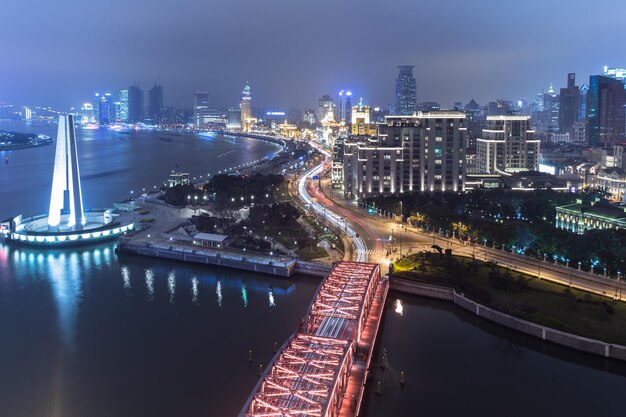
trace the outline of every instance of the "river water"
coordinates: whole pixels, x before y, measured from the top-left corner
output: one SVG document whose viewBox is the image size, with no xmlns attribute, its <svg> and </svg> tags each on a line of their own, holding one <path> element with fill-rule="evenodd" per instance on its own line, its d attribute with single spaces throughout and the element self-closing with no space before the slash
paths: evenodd
<svg viewBox="0 0 626 417">
<path fill-rule="evenodd" d="M 279 346 L 297 327 L 320 281 L 308 278 L 279 279 L 232 270 L 189 265 L 154 259 L 115 255 L 113 243 L 79 249 L 47 250 L 0 246 L 0 416 L 84 416 L 88 417 L 235 416 L 258 380 L 259 364 L 271 360 L 275 341 Z M 363 416 L 550 415 L 620 415 L 626 383 L 624 365 L 551 346 L 479 320 L 446 303 L 394 294 L 387 305 L 377 362 L 386 365 L 384 374 L 375 366 L 373 383 L 369 384 Z M 142 132 L 126 134 L 77 130 L 85 207 L 100 207 L 163 182 L 174 165 L 196 177 L 272 155 L 278 145 L 251 139 L 220 137 L 205 138 Z M 0 219 L 20 212 L 30 216 L 47 210 L 54 146 L 1 153 L 10 163 L 0 165 Z M 29 126 L 19 123 L 0 122 L 0 129 L 55 134 L 53 126 Z M 406 372 L 406 385 L 399 385 L 399 372 Z M 384 348 L 389 360 L 380 359 Z M 380 378 L 381 394 L 375 393 Z"/>
</svg>

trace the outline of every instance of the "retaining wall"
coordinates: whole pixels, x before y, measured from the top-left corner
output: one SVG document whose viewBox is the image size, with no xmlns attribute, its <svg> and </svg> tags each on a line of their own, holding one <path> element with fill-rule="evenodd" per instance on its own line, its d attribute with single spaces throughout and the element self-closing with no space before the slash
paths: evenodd
<svg viewBox="0 0 626 417">
<path fill-rule="evenodd" d="M 614 359 L 626 361 L 626 346 L 612 344 L 564 332 L 520 319 L 479 304 L 457 293 L 451 288 L 422 283 L 395 277 L 391 277 L 391 289 L 410 294 L 445 300 L 451 301 L 458 306 L 473 314 L 520 332 L 550 342 L 573 349 Z"/>
</svg>

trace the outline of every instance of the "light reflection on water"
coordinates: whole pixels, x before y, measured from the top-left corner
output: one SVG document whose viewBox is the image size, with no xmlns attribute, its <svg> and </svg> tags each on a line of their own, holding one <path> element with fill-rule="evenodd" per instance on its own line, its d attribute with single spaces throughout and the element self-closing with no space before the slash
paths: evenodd
<svg viewBox="0 0 626 417">
<path fill-rule="evenodd" d="M 219 308 L 222 308 L 222 290 L 221 281 L 219 280 L 217 280 L 216 290 L 217 300 Z"/>
<path fill-rule="evenodd" d="M 174 271 L 170 271 L 168 275 L 168 281 L 167 279 L 168 287 L 168 291 L 170 296 L 169 301 L 171 305 L 174 305 L 176 286 L 176 278 L 175 273 Z"/>
<path fill-rule="evenodd" d="M 192 302 L 197 305 L 198 305 L 198 284 L 199 282 L 196 276 L 194 274 L 194 276 L 192 279 L 192 291 L 191 289 L 192 295 Z"/>
<path fill-rule="evenodd" d="M 145 280 L 148 297 L 149 301 L 152 301 L 154 298 L 154 275 L 153 270 L 149 268 L 145 270 Z"/>
<path fill-rule="evenodd" d="M 131 295 L 131 288 L 130 273 L 128 267 L 124 265 L 124 266 L 121 267 L 121 272 L 123 280 L 123 286 L 126 291 L 128 295 Z"/>
</svg>

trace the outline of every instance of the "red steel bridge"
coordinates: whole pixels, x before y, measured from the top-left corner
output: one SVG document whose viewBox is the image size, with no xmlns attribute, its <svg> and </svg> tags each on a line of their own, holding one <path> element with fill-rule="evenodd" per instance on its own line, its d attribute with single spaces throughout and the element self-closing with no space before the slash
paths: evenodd
<svg viewBox="0 0 626 417">
<path fill-rule="evenodd" d="M 335 264 L 320 286 L 309 308 L 304 324 L 299 332 L 286 341 L 276 354 L 252 392 L 241 412 L 239 417 L 353 417 L 358 415 L 373 349 L 383 311 L 389 285 L 386 278 L 381 277 L 379 264 L 352 262 L 340 262 Z"/>
</svg>

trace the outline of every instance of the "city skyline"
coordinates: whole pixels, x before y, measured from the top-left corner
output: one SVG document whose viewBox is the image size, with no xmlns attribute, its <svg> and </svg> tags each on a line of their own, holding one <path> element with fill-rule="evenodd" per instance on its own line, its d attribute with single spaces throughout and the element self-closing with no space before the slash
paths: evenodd
<svg viewBox="0 0 626 417">
<path fill-rule="evenodd" d="M 96 91 L 113 91 L 137 84 L 147 92 L 159 76 L 165 91 L 165 104 L 180 107 L 190 106 L 195 90 L 207 90 L 215 107 L 227 107 L 237 104 L 241 84 L 247 80 L 255 87 L 258 105 L 311 108 L 320 95 L 327 93 L 333 96 L 347 87 L 370 103 L 383 106 L 394 102 L 394 84 L 398 65 L 415 65 L 418 101 L 438 101 L 448 108 L 455 101 L 468 101 L 473 98 L 481 103 L 498 98 L 532 100 L 538 91 L 552 83 L 559 88 L 564 74 L 572 72 L 582 81 L 601 72 L 603 66 L 624 66 L 618 47 L 626 29 L 618 21 L 626 5 L 616 1 L 604 1 L 602 6 L 614 12 L 602 16 L 588 15 L 582 2 L 554 2 L 539 9 L 528 4 L 504 5 L 491 1 L 478 7 L 460 1 L 423 5 L 400 0 L 386 5 L 348 1 L 338 4 L 327 2 L 312 10 L 287 2 L 278 7 L 250 4 L 243 8 L 238 4 L 200 5 L 188 1 L 175 8 L 167 1 L 162 1 L 148 13 L 145 2 L 119 5 L 126 13 L 106 14 L 118 5 L 116 0 L 105 9 L 98 5 L 81 5 L 80 14 L 107 16 L 105 20 L 117 28 L 106 37 L 98 36 L 91 29 L 89 20 L 80 20 L 54 9 L 38 8 L 27 13 L 32 30 L 23 30 L 24 5 L 6 5 L 7 24 L 0 28 L 0 36 L 6 38 L 20 30 L 20 42 L 1 44 L 0 52 L 10 60 L 0 71 L 0 101 L 45 104 L 65 109 L 78 106 Z M 335 35 L 319 30 L 317 23 L 323 21 L 357 35 L 367 26 L 392 19 L 400 11 L 417 15 L 419 25 L 408 25 L 387 36 L 371 34 L 368 42 L 351 42 L 348 55 L 339 46 Z M 51 19 L 60 22 L 63 28 L 45 34 L 48 42 L 41 42 L 42 31 Z M 449 18 L 449 30 L 441 31 L 434 22 L 443 17 Z M 138 33 L 133 15 L 149 19 Z M 508 18 L 503 22 L 493 19 L 506 9 Z M 583 22 L 586 28 L 603 29 L 581 31 L 579 26 L 570 22 Z M 212 19 L 199 22 L 206 7 Z M 60 5 L 71 6 L 71 0 L 63 0 Z M 355 15 L 361 18 L 346 19 L 342 16 Z M 76 41 L 75 33 L 81 33 L 81 41 Z M 297 18 L 306 11 L 307 19 Z"/>
</svg>

